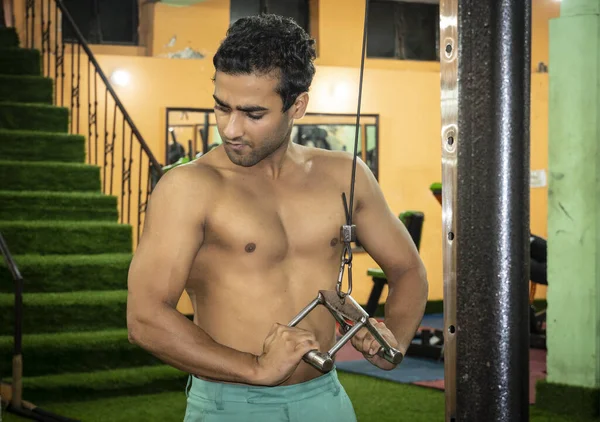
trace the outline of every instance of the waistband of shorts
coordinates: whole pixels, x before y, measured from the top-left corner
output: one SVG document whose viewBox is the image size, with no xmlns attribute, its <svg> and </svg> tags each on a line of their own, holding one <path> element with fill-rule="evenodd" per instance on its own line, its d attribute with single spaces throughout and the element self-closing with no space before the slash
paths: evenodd
<svg viewBox="0 0 600 422">
<path fill-rule="evenodd" d="M 205 380 L 191 375 L 191 387 L 189 393 L 202 399 L 229 402 L 260 403 L 286 403 L 306 399 L 329 391 L 337 395 L 341 388 L 336 369 L 335 368 L 327 373 L 308 381 L 296 384 L 272 387 L 232 384 Z"/>
</svg>

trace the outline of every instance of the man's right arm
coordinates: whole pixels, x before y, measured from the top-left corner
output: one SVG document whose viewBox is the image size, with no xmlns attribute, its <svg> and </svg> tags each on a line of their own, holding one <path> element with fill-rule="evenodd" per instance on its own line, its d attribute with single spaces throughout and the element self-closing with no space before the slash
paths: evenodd
<svg viewBox="0 0 600 422">
<path fill-rule="evenodd" d="M 163 176 L 153 193 L 147 210 L 143 233 L 131 264 L 128 279 L 127 320 L 129 341 L 145 349 L 166 363 L 183 371 L 208 378 L 231 382 L 255 384 L 257 377 L 257 356 L 232 349 L 217 343 L 204 331 L 179 312 L 176 307 L 184 289 L 193 262 L 203 242 L 205 217 L 210 203 L 216 175 L 196 164 L 173 169 Z"/>
</svg>

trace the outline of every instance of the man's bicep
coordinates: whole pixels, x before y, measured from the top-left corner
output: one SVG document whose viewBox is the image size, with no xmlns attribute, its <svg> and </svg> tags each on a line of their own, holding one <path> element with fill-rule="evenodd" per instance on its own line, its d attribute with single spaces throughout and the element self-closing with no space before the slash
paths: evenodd
<svg viewBox="0 0 600 422">
<path fill-rule="evenodd" d="M 149 203 L 142 235 L 130 267 L 128 281 L 129 297 L 128 301 L 133 311 L 159 304 L 166 304 L 175 307 L 184 289 L 191 267 L 203 240 L 204 205 L 197 190 L 190 189 L 193 169 L 174 169 L 165 175 L 158 184 Z"/>
<path fill-rule="evenodd" d="M 354 220 L 357 227 L 357 236 L 361 244 L 369 254 L 389 276 L 392 272 L 401 272 L 422 265 L 418 252 L 407 229 L 397 216 L 392 213 L 376 180 L 366 165 L 361 162 L 361 168 L 357 170 L 357 192 L 360 196 L 359 204 L 355 212 Z"/>
</svg>

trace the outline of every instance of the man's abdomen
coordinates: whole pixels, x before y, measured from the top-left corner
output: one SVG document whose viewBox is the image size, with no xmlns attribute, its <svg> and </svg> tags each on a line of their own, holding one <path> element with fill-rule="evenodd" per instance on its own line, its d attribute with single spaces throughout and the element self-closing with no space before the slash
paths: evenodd
<svg viewBox="0 0 600 422">
<path fill-rule="evenodd" d="M 259 356 L 262 354 L 264 341 L 275 323 L 286 325 L 307 305 L 316 298 L 320 289 L 335 289 L 335 279 L 330 264 L 320 270 L 317 264 L 303 271 L 290 274 L 288 268 L 282 269 L 272 268 L 259 273 L 242 273 L 233 268 L 224 269 L 217 278 L 208 282 L 196 280 L 195 295 L 196 323 L 217 342 L 233 349 Z M 335 344 L 335 321 L 327 309 L 318 307 L 299 323 L 297 327 L 312 332 L 319 343 L 321 351 L 326 352 Z M 286 384 L 294 384 L 318 377 L 322 373 L 302 361 L 296 371 Z"/>
</svg>

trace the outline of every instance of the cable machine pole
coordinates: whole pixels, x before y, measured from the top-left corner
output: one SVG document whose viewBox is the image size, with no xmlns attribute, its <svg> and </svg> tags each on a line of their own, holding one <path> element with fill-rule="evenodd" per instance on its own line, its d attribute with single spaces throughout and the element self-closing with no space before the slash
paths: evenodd
<svg viewBox="0 0 600 422">
<path fill-rule="evenodd" d="M 487 421 L 527 422 L 529 413 L 529 337 L 528 314 L 529 247 L 529 113 L 530 89 L 531 0 L 441 0 L 440 4 L 442 181 L 445 356 L 446 421 L 473 422 Z"/>
</svg>

